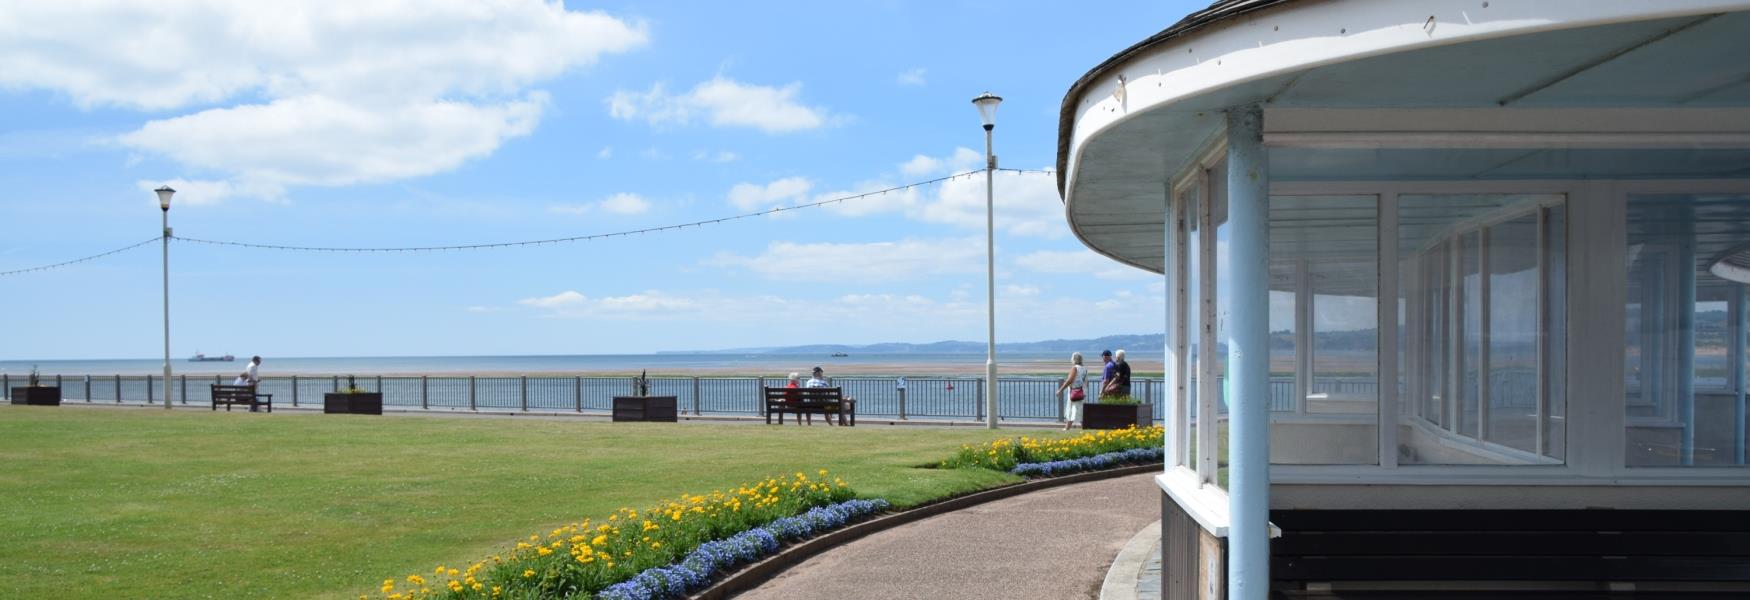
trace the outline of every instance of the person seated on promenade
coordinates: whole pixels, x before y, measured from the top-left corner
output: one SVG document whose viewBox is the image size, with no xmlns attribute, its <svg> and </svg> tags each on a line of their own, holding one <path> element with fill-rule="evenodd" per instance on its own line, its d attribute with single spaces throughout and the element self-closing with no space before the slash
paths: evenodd
<svg viewBox="0 0 1750 600">
<path fill-rule="evenodd" d="M 803 387 L 812 388 L 824 388 L 831 387 L 830 381 L 824 376 L 823 368 L 817 366 L 812 369 L 812 376 Z"/>
<path fill-rule="evenodd" d="M 800 376 L 799 372 L 793 372 L 789 374 L 786 388 L 800 388 Z"/>
</svg>

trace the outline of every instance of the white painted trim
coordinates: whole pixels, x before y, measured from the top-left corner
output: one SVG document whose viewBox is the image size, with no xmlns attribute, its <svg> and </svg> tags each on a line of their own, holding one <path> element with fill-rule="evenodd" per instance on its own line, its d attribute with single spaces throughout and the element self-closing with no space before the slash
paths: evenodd
<svg viewBox="0 0 1750 600">
<path fill-rule="evenodd" d="M 1376 195 L 1376 231 L 1378 252 L 1376 294 L 1377 371 L 1376 416 L 1378 465 L 1383 468 L 1394 468 L 1398 466 L 1399 380 L 1398 316 L 1400 292 L 1399 275 L 1397 193 L 1381 193 Z"/>
<path fill-rule="evenodd" d="M 1156 484 L 1201 527 L 1215 537 L 1226 538 L 1230 524 L 1228 494 L 1213 484 L 1204 484 L 1198 474 L 1183 468 L 1175 468 L 1155 477 Z"/>
<path fill-rule="evenodd" d="M 1476 108 L 1454 107 L 1428 108 L 1324 108 L 1266 107 L 1266 144 L 1274 135 L 1279 140 L 1299 139 L 1303 136 L 1332 135 L 1334 140 L 1353 135 L 1377 135 L 1454 136 L 1458 138 L 1487 135 L 1542 136 L 1582 135 L 1595 136 L 1622 136 L 1645 135 L 1655 137 L 1698 134 L 1698 140 L 1716 134 L 1742 135 L 1750 132 L 1750 109 L 1734 107 L 1698 108 L 1637 107 L 1633 108 Z"/>
<path fill-rule="evenodd" d="M 1750 10 L 1750 0 L 1569 0 L 1494 0 L 1485 8 L 1470 0 L 1351 0 L 1342 2 L 1293 2 L 1217 23 L 1138 53 L 1108 75 L 1115 83 L 1122 76 L 1127 82 L 1122 100 L 1110 93 L 1110 86 L 1090 85 L 1072 100 L 1076 106 L 1066 168 L 1066 205 L 1072 203 L 1082 154 L 1091 138 L 1151 110 L 1166 108 L 1182 100 L 1261 79 L 1370 57 L 1483 40 L 1620 23 Z M 1438 25 L 1430 30 L 1424 26 L 1431 18 Z"/>
<path fill-rule="evenodd" d="M 1274 148 L 1362 149 L 1490 149 L 1503 148 L 1526 149 L 1738 149 L 1750 147 L 1750 132 L 1666 133 L 1582 133 L 1421 131 L 1417 132 L 1321 132 L 1317 133 L 1289 132 L 1264 135 L 1264 145 Z"/>
<path fill-rule="evenodd" d="M 1197 330 L 1199 341 L 1197 366 L 1198 370 L 1197 469 L 1201 482 L 1212 485 L 1216 483 L 1219 466 L 1218 395 L 1220 388 L 1216 374 L 1216 342 L 1214 325 L 1217 313 L 1217 285 L 1216 236 L 1213 220 L 1214 196 L 1211 191 L 1211 178 L 1208 167 L 1199 165 L 1198 204 L 1199 284 L 1197 304 L 1199 311 Z"/>
</svg>

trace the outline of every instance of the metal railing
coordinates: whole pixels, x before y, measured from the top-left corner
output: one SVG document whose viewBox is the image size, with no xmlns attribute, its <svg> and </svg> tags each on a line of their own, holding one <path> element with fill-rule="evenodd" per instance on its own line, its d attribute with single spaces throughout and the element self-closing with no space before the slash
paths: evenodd
<svg viewBox="0 0 1750 600">
<path fill-rule="evenodd" d="M 611 412 L 612 397 L 634 394 L 633 377 L 561 376 L 552 375 L 498 376 L 445 375 L 441 376 L 355 376 L 351 383 L 366 391 L 382 393 L 385 407 L 408 410 L 466 410 L 605 414 Z M 983 420 L 985 382 L 977 377 L 839 377 L 831 382 L 857 401 L 858 416 L 911 420 Z M 650 395 L 676 396 L 678 409 L 685 414 L 758 416 L 764 408 L 761 386 L 781 386 L 786 380 L 775 378 L 702 376 L 698 377 L 651 377 Z M 154 375 L 58 375 L 44 378 L 61 388 L 64 402 L 127 404 L 161 403 L 162 377 Z M 1065 407 L 1063 397 L 1055 393 L 1059 379 L 1046 377 L 1004 377 L 998 379 L 998 417 L 1005 420 L 1062 421 Z M 264 376 L 258 387 L 259 393 L 272 394 L 276 406 L 321 407 L 324 395 L 347 387 L 347 377 L 330 375 Z M 230 382 L 218 376 L 173 376 L 173 403 L 191 406 L 210 406 L 210 385 Z M 1131 397 L 1154 406 L 1156 420 L 1163 418 L 1164 388 L 1160 378 L 1134 378 Z M 1098 379 L 1084 380 L 1091 401 L 1099 401 Z M 0 374 L 0 389 L 23 380 Z"/>
</svg>

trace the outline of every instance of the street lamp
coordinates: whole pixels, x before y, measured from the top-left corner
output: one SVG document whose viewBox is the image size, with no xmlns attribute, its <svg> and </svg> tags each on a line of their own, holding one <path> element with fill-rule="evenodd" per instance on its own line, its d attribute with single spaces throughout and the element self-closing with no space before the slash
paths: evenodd
<svg viewBox="0 0 1750 600">
<path fill-rule="evenodd" d="M 986 143 L 987 221 L 987 303 L 988 334 L 985 394 L 987 428 L 997 428 L 997 376 L 995 322 L 994 251 L 994 177 L 997 161 L 992 151 L 992 135 L 996 110 L 1002 99 L 986 91 L 972 100 L 979 113 L 985 133 Z"/>
<path fill-rule="evenodd" d="M 164 348 L 163 381 L 163 395 L 166 409 L 172 409 L 172 374 L 170 348 L 170 340 L 168 274 L 168 247 L 172 232 L 168 224 L 168 212 L 175 190 L 166 185 L 154 190 L 157 195 L 162 216 L 163 297 Z"/>
</svg>

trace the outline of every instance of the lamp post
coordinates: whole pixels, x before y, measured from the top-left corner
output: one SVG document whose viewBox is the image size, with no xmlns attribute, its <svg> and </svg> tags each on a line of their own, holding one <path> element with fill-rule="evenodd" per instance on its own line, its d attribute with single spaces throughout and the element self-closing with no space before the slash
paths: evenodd
<svg viewBox="0 0 1750 600">
<path fill-rule="evenodd" d="M 1002 99 L 986 91 L 972 100 L 980 115 L 986 140 L 987 234 L 987 302 L 988 334 L 985 393 L 987 428 L 995 429 L 998 424 L 996 343 L 995 330 L 994 241 L 994 172 L 998 163 L 992 151 L 992 136 L 996 110 Z"/>
<path fill-rule="evenodd" d="M 168 222 L 168 214 L 174 190 L 167 185 L 154 190 L 158 198 L 162 216 L 163 293 L 164 353 L 163 376 L 163 390 L 164 406 L 167 410 L 172 408 L 172 375 L 170 347 L 168 256 L 168 245 L 172 234 Z"/>
</svg>

